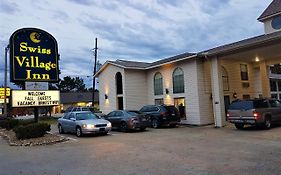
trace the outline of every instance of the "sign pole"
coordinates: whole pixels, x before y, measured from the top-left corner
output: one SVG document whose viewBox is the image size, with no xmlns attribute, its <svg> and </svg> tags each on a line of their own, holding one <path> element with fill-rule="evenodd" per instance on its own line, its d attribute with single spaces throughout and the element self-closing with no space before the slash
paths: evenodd
<svg viewBox="0 0 281 175">
<path fill-rule="evenodd" d="M 96 69 L 97 55 L 97 48 L 98 50 L 97 45 L 97 38 L 95 38 L 95 44 L 94 53 L 95 59 L 94 64 L 94 68 L 93 83 L 93 88 L 92 103 L 93 108 L 94 106 L 95 92 L 95 79 L 94 75 L 96 74 Z"/>
<path fill-rule="evenodd" d="M 7 117 L 7 101 L 6 97 L 7 99 L 7 93 L 6 95 L 7 91 L 7 54 L 9 49 L 9 45 L 8 44 L 6 48 L 5 46 L 5 67 L 4 72 L 5 70 L 4 77 L 4 116 Z"/>
</svg>

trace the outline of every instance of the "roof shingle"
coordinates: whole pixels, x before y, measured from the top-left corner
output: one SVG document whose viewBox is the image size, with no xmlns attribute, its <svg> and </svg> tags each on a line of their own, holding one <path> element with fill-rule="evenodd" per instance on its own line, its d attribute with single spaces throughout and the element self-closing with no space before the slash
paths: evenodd
<svg viewBox="0 0 281 175">
<path fill-rule="evenodd" d="M 263 20 L 273 15 L 281 13 L 281 0 L 273 0 L 272 2 L 260 16 L 258 19 L 260 21 L 265 21 Z"/>
</svg>

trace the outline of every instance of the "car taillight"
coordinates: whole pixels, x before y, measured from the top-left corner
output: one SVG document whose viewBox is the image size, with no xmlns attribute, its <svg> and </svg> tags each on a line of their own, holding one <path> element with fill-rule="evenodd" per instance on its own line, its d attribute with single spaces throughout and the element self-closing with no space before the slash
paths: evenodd
<svg viewBox="0 0 281 175">
<path fill-rule="evenodd" d="M 160 115 L 164 116 L 168 116 L 169 115 L 168 112 L 161 112 Z"/>
<path fill-rule="evenodd" d="M 254 111 L 253 115 L 255 119 L 258 119 L 259 117 L 259 113 L 255 112 Z"/>
</svg>

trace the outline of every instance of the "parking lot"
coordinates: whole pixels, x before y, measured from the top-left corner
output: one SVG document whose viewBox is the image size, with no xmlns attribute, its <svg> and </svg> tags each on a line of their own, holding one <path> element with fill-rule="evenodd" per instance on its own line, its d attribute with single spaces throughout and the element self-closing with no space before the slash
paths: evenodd
<svg viewBox="0 0 281 175">
<path fill-rule="evenodd" d="M 0 137 L 0 165 L 1 175 L 20 174 L 52 175 L 103 174 L 175 174 L 179 175 L 186 174 L 253 174 L 280 174 L 281 170 L 281 127 L 276 127 L 269 130 L 261 130 L 253 128 L 240 131 L 235 129 L 232 125 L 220 129 L 216 129 L 211 126 L 199 127 L 181 126 L 177 128 L 148 129 L 144 132 L 121 133 L 114 131 L 106 136 L 89 136 L 78 138 L 74 135 L 64 134 L 64 136 L 72 138 L 69 142 L 46 146 L 26 147 L 13 147 L 9 146 Z M 52 132 L 57 133 L 54 127 Z"/>
</svg>

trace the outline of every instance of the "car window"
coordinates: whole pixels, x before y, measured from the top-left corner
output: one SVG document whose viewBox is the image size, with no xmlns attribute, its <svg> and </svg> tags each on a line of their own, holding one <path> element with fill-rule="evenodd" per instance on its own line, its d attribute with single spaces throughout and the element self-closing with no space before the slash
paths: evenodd
<svg viewBox="0 0 281 175">
<path fill-rule="evenodd" d="M 166 108 L 170 113 L 174 114 L 178 114 L 178 112 L 177 108 L 176 108 L 173 106 L 166 106 Z"/>
<path fill-rule="evenodd" d="M 277 107 L 281 107 L 281 102 L 278 100 L 276 100 L 276 105 Z"/>
<path fill-rule="evenodd" d="M 123 112 L 121 111 L 116 111 L 115 117 L 116 116 L 123 116 Z"/>
<path fill-rule="evenodd" d="M 276 100 L 269 100 L 270 106 L 273 107 L 281 107 L 281 105 L 280 101 Z"/>
<path fill-rule="evenodd" d="M 72 113 L 69 114 L 69 120 L 71 118 L 75 118 L 74 114 Z"/>
<path fill-rule="evenodd" d="M 148 112 L 148 108 L 149 107 L 145 106 L 141 108 L 140 111 L 143 112 Z"/>
<path fill-rule="evenodd" d="M 142 113 L 138 111 L 127 111 L 128 114 L 136 116 L 134 115 L 138 115 Z"/>
<path fill-rule="evenodd" d="M 71 115 L 69 113 L 65 113 L 64 117 L 62 118 L 67 119 L 71 118 L 69 116 Z"/>
<path fill-rule="evenodd" d="M 84 112 L 82 113 L 76 113 L 76 120 L 85 120 L 94 119 L 98 119 L 98 117 L 94 114 L 91 112 Z"/>
<path fill-rule="evenodd" d="M 106 116 L 112 117 L 115 116 L 115 111 L 111 112 Z"/>
<path fill-rule="evenodd" d="M 74 108 L 70 107 L 66 109 L 68 110 L 64 111 L 67 113 L 68 112 L 72 112 L 70 111 Z"/>
<path fill-rule="evenodd" d="M 243 110 L 253 109 L 254 106 L 252 101 L 234 101 L 236 102 L 232 102 L 229 107 L 230 110 L 238 110 L 245 109 Z"/>
<path fill-rule="evenodd" d="M 82 108 L 82 111 L 90 111 L 90 109 L 88 108 Z"/>
<path fill-rule="evenodd" d="M 269 107 L 268 104 L 267 100 L 255 100 L 253 101 L 254 105 L 254 108 L 265 108 Z"/>
<path fill-rule="evenodd" d="M 158 111 L 158 108 L 155 106 L 151 106 L 149 109 L 149 111 L 153 112 Z"/>
</svg>

